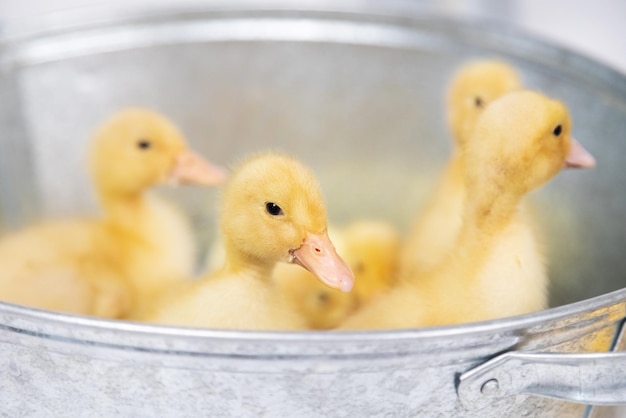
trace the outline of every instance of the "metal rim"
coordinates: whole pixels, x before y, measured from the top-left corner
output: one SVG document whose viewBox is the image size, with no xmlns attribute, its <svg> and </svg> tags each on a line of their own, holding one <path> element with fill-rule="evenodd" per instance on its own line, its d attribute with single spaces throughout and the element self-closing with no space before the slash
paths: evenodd
<svg viewBox="0 0 626 418">
<path fill-rule="evenodd" d="M 623 304 L 626 299 L 626 288 L 596 297 L 530 314 L 468 324 L 410 329 L 369 331 L 315 331 L 281 332 L 224 330 L 163 326 L 66 314 L 42 310 L 0 302 L 0 316 L 6 315 L 14 319 L 27 320 L 20 326 L 11 321 L 11 326 L 0 325 L 3 328 L 11 328 L 16 332 L 36 331 L 36 327 L 32 327 L 27 325 L 42 324 L 54 327 L 60 331 L 67 327 L 79 328 L 84 330 L 121 332 L 154 337 L 177 337 L 193 339 L 211 339 L 278 342 L 326 342 L 330 343 L 371 342 L 434 339 L 441 338 L 445 339 L 466 336 L 478 336 L 497 332 L 501 333 L 522 329 L 527 329 L 547 322 L 563 320 L 569 317 L 610 307 L 617 304 Z"/>
</svg>

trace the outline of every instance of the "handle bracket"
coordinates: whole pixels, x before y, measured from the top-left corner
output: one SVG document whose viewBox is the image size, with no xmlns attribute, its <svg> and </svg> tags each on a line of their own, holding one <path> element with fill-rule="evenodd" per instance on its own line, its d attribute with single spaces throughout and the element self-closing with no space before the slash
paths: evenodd
<svg viewBox="0 0 626 418">
<path fill-rule="evenodd" d="M 457 389 L 458 396 L 466 409 L 471 410 L 481 409 L 498 399 L 524 393 L 553 398 L 584 404 L 607 405 L 626 404 L 626 353 L 598 353 L 576 354 L 532 353 L 509 352 L 501 355 L 461 375 Z"/>
<path fill-rule="evenodd" d="M 497 400 L 519 394 L 529 394 L 585 404 L 602 405 L 617 405 L 626 404 L 626 352 L 590 353 L 571 354 L 559 353 L 507 352 L 488 361 L 462 374 L 458 379 L 457 393 L 466 410 L 479 410 Z M 626 330 L 626 326 L 622 326 L 620 337 Z"/>
</svg>

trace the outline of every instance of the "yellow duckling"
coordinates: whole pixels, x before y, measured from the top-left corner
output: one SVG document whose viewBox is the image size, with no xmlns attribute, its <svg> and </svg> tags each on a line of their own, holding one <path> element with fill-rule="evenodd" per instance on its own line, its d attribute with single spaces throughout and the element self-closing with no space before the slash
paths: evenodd
<svg viewBox="0 0 626 418">
<path fill-rule="evenodd" d="M 514 68 L 503 62 L 491 60 L 473 62 L 464 66 L 457 72 L 450 85 L 448 96 L 448 120 L 454 139 L 453 153 L 433 194 L 423 211 L 414 223 L 404 245 L 401 256 L 401 278 L 414 277 L 435 267 L 452 248 L 462 223 L 463 203 L 465 197 L 464 170 L 465 163 L 461 150 L 468 139 L 478 117 L 489 103 L 506 93 L 521 88 L 520 78 Z"/>
<path fill-rule="evenodd" d="M 349 319 L 342 325 L 343 329 L 394 328 L 463 323 L 521 314 L 545 308 L 547 304 L 547 280 L 543 257 L 532 232 L 519 212 L 520 204 L 527 193 L 543 185 L 565 167 L 591 167 L 595 165 L 593 157 L 570 136 L 571 126 L 568 111 L 563 104 L 532 91 L 520 91 L 507 94 L 489 105 L 478 120 L 473 133 L 463 151 L 466 163 L 465 178 L 467 193 L 464 205 L 463 224 L 452 252 L 436 268 L 415 280 L 403 283 Z"/>
<path fill-rule="evenodd" d="M 276 291 L 271 272 L 279 261 L 297 264 L 312 272 L 317 278 L 328 286 L 347 292 L 352 289 L 354 277 L 349 268 L 338 255 L 327 233 L 326 209 L 318 183 L 310 170 L 294 159 L 280 154 L 266 153 L 247 158 L 232 174 L 223 191 L 219 223 L 226 261 L 221 269 L 183 288 L 169 300 L 164 302 L 146 320 L 162 324 L 233 329 L 282 330 L 307 329 L 304 320 L 285 297 Z"/>
<path fill-rule="evenodd" d="M 10 234 L 0 241 L 0 300 L 45 309 L 113 318 L 132 316 L 135 311 L 143 309 L 141 304 L 172 283 L 191 276 L 194 250 L 190 230 L 182 215 L 174 208 L 146 192 L 149 188 L 163 182 L 214 185 L 225 180 L 225 170 L 209 164 L 188 149 L 179 131 L 161 115 L 145 109 L 127 109 L 116 114 L 98 129 L 92 143 L 90 166 L 94 183 L 104 214 L 99 219 L 74 219 L 63 221 L 51 221 Z"/>
<path fill-rule="evenodd" d="M 324 285 L 309 272 L 289 264 L 279 263 L 274 270 L 274 278 L 280 291 L 284 292 L 289 300 L 293 301 L 296 307 L 306 319 L 309 329 L 332 329 L 339 325 L 349 314 L 370 302 L 374 298 L 389 288 L 395 280 L 397 267 L 397 257 L 400 246 L 400 238 L 396 230 L 387 223 L 377 221 L 363 220 L 352 223 L 343 229 L 330 229 L 329 234 L 337 249 L 354 273 L 355 283 L 351 293 L 344 293 Z"/>
<path fill-rule="evenodd" d="M 353 291 L 358 308 L 367 304 L 395 284 L 398 266 L 398 256 L 400 248 L 400 237 L 396 229 L 386 222 L 369 220 L 362 220 L 351 223 L 341 231 L 341 253 L 354 272 L 356 279 Z"/>
<path fill-rule="evenodd" d="M 293 264 L 278 263 L 273 273 L 273 279 L 277 285 L 275 291 L 291 304 L 293 308 L 303 320 L 306 328 L 318 330 L 332 329 L 344 321 L 347 316 L 356 309 L 356 299 L 353 295 L 354 291 L 347 293 L 327 286 L 318 280 L 312 273 Z M 358 277 L 355 273 L 355 284 L 358 283 Z M 332 237 L 333 244 L 337 241 Z M 341 252 L 340 246 L 337 253 Z"/>
</svg>

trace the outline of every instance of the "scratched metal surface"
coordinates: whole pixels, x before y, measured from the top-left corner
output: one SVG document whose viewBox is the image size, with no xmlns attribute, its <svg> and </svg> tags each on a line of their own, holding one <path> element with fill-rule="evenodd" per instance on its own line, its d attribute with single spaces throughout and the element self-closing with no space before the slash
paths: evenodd
<svg viewBox="0 0 626 418">
<path fill-rule="evenodd" d="M 573 114 L 575 136 L 596 155 L 600 165 L 594 171 L 563 173 L 535 196 L 551 262 L 553 309 L 525 317 L 443 329 L 341 335 L 326 333 L 280 334 L 196 331 L 159 328 L 51 314 L 0 304 L 0 412 L 9 416 L 148 416 L 153 415 L 266 416 L 583 417 L 586 407 L 565 402 L 521 395 L 498 402 L 480 411 L 465 411 L 456 394 L 456 375 L 505 350 L 572 352 L 610 349 L 611 338 L 624 316 L 624 290 L 625 280 L 626 195 L 620 191 L 626 180 L 622 159 L 626 126 L 626 80 L 620 75 L 585 58 L 506 29 L 435 17 L 410 3 L 394 2 L 387 6 L 357 1 L 340 7 L 330 2 L 274 2 L 279 6 L 263 8 L 244 2 L 212 3 L 183 12 L 176 9 L 86 14 L 5 26 L 0 47 L 0 217 L 11 229 L 41 216 L 57 216 L 95 210 L 83 162 L 85 146 L 94 125 L 123 105 L 145 105 L 164 111 L 181 126 L 193 146 L 215 161 L 232 161 L 255 149 L 280 148 L 295 154 L 315 168 L 324 189 L 332 221 L 337 223 L 363 216 L 383 217 L 405 229 L 428 191 L 450 148 L 443 113 L 443 91 L 452 72 L 468 58 L 502 57 L 520 68 L 526 85 L 566 101 Z M 212 239 L 214 190 L 162 190 L 182 202 L 198 228 L 201 246 Z"/>
</svg>

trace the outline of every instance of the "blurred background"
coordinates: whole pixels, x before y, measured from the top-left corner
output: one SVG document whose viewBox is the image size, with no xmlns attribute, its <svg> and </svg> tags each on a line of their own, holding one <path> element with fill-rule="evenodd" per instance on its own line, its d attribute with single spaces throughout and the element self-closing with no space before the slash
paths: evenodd
<svg viewBox="0 0 626 418">
<path fill-rule="evenodd" d="M 416 0 L 417 3 L 457 16 L 467 16 L 509 23 L 557 44 L 585 54 L 626 73 L 626 26 L 623 21 L 626 16 L 626 2 L 622 0 L 471 0 L 462 1 L 456 0 L 421 1 Z M 0 21 L 9 18 L 26 18 L 30 15 L 50 12 L 77 7 L 84 7 L 105 5 L 109 3 L 138 4 L 155 4 L 171 2 L 171 0 L 138 0 L 112 1 L 90 0 L 0 0 Z"/>
<path fill-rule="evenodd" d="M 172 33 L 160 31 L 153 48 L 135 48 L 147 39 L 131 31 L 132 38 L 88 37 L 79 36 L 61 49 L 55 39 L 32 43 L 17 52 L 17 65 L 0 88 L 6 104 L 0 115 L 9 121 L 21 121 L 0 136 L 0 178 L 16 178 L 0 184 L 0 214 L 9 226 L 43 215 L 60 216 L 95 208 L 91 184 L 83 173 L 87 141 L 97 123 L 113 111 L 127 105 L 152 107 L 176 120 L 198 151 L 218 161 L 233 161 L 261 144 L 301 155 L 317 171 L 331 210 L 330 219 L 337 224 L 360 218 L 390 219 L 400 229 L 406 228 L 438 174 L 447 152 L 449 135 L 443 116 L 443 87 L 460 62 L 490 49 L 511 58 L 523 73 L 525 84 L 567 102 L 576 123 L 575 134 L 603 163 L 591 173 L 560 176 L 542 196 L 541 205 L 555 278 L 554 306 L 624 287 L 623 251 L 625 233 L 614 225 L 626 225 L 626 196 L 614 188 L 626 183 L 621 153 L 607 150 L 608 138 L 622 138 L 626 129 L 620 85 L 587 80 L 594 74 L 578 73 L 577 60 L 551 53 L 542 61 L 541 51 L 514 43 L 482 46 L 479 39 L 468 40 L 466 50 L 442 48 L 441 54 L 431 54 L 423 38 L 407 38 L 416 49 L 374 48 L 368 43 L 264 42 L 210 42 L 166 43 Z M 489 31 L 491 21 L 500 24 L 496 37 L 507 38 L 505 24 L 528 33 L 534 38 L 579 52 L 626 75 L 626 2 L 622 0 L 522 0 L 414 1 L 410 8 L 433 10 L 472 21 L 478 32 Z M 63 23 L 62 15 L 71 9 L 80 9 L 73 18 L 105 18 L 109 6 L 130 16 L 139 9 L 153 12 L 162 6 L 229 5 L 229 0 L 0 0 L 0 32 L 12 33 L 11 19 L 33 31 L 45 23 Z M 166 190 L 162 192 L 183 205 L 193 221 L 203 254 L 214 236 L 214 190 Z M 297 0 L 292 7 L 346 9 L 362 3 L 371 8 L 393 8 L 399 0 Z M 235 0 L 269 8 L 279 0 Z M 118 39 L 132 39 L 131 48 L 117 48 Z M 33 176 L 15 176 L 32 162 Z M 3 138 L 9 138 L 15 152 L 5 152 Z M 373 32 L 384 41 L 390 34 Z M 599 267 L 608 273 L 599 281 Z M 50 19 L 32 18 L 51 13 Z M 368 40 L 372 29 L 364 25 Z M 581 189 L 589 196 L 581 200 Z M 257 31 L 269 30 L 261 24 Z"/>
</svg>

